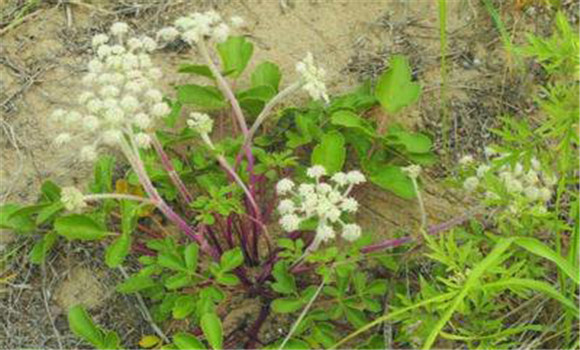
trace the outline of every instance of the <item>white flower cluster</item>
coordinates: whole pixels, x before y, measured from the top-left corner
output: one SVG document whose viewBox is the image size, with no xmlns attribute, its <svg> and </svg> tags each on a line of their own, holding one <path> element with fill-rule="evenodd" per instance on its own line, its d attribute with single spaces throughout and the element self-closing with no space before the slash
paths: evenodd
<svg viewBox="0 0 580 350">
<path fill-rule="evenodd" d="M 174 26 L 167 27 L 160 30 L 157 35 L 162 40 L 169 42 L 179 38 L 191 45 L 195 44 L 202 40 L 210 39 L 219 43 L 224 42 L 230 34 L 230 27 L 225 23 L 217 12 L 213 11 L 208 11 L 204 13 L 193 13 L 187 16 L 178 18 L 174 23 Z M 242 18 L 236 16 L 231 18 L 232 27 L 240 27 L 245 24 Z"/>
<path fill-rule="evenodd" d="M 324 81 L 326 74 L 324 69 L 315 66 L 312 54 L 308 52 L 304 60 L 296 64 L 296 71 L 300 74 L 303 81 L 303 85 L 302 88 L 315 100 L 321 99 L 328 103 L 329 99 Z"/>
<path fill-rule="evenodd" d="M 151 139 L 147 132 L 152 126 L 155 120 L 170 113 L 170 107 L 162 101 L 163 94 L 156 88 L 162 75 L 161 70 L 153 65 L 149 53 L 157 48 L 156 41 L 149 37 L 128 37 L 128 24 L 119 22 L 112 25 L 110 32 L 111 36 L 104 34 L 96 34 L 91 41 L 96 56 L 87 64 L 88 72 L 82 80 L 87 89 L 78 95 L 79 109 L 70 111 L 59 109 L 53 112 L 51 120 L 68 131 L 57 135 L 54 142 L 60 146 L 77 139 L 89 143 L 80 149 L 81 160 L 92 161 L 97 157 L 97 148 L 100 144 L 115 145 L 126 136 L 136 134 L 132 140 L 137 146 L 145 148 L 150 146 Z"/>
<path fill-rule="evenodd" d="M 86 207 L 86 202 L 85 202 L 83 193 L 76 188 L 77 187 L 66 187 L 62 188 L 61 193 L 61 202 L 64 206 L 66 210 L 71 211 L 79 211 Z"/>
<path fill-rule="evenodd" d="M 488 164 L 481 164 L 475 168 L 475 174 L 465 179 L 463 183 L 464 189 L 471 193 L 483 187 L 485 198 L 492 200 L 497 200 L 507 193 L 512 203 L 509 208 L 512 213 L 517 213 L 526 207 L 531 206 L 537 207 L 540 212 L 545 212 L 545 203 L 551 200 L 553 194 L 552 189 L 557 181 L 556 177 L 547 173 L 542 171 L 540 162 L 535 158 L 531 160 L 529 169 L 525 169 L 523 164 L 519 162 L 512 166 L 507 164 L 502 165 L 498 167 L 493 167 L 493 161 L 505 157 L 505 154 L 493 153 L 490 151 L 486 150 L 486 154 L 492 158 L 492 163 Z M 485 178 L 489 176 L 497 177 L 504 188 L 502 193 L 498 193 L 496 187 L 486 186 Z M 459 162 L 465 166 L 475 163 L 472 159 L 468 162 Z"/>
<path fill-rule="evenodd" d="M 281 200 L 277 209 L 281 216 L 279 223 L 285 231 L 289 232 L 297 230 L 301 222 L 313 218 L 318 218 L 318 225 L 315 238 L 310 249 L 317 249 L 320 243 L 329 241 L 336 237 L 335 226 L 342 227 L 341 236 L 348 241 L 353 241 L 359 238 L 361 234 L 361 229 L 358 225 L 346 223 L 341 219 L 342 213 L 355 213 L 358 208 L 358 202 L 348 195 L 354 186 L 366 181 L 364 175 L 358 171 L 352 171 L 347 173 L 339 172 L 334 174 L 330 179 L 334 184 L 333 186 L 320 180 L 327 174 L 324 167 L 318 165 L 307 169 L 307 176 L 313 179 L 315 183 L 304 183 L 297 186 L 291 179 L 281 179 L 276 186 L 277 194 L 288 197 Z"/>
<path fill-rule="evenodd" d="M 192 112 L 194 113 L 190 113 L 190 119 L 187 120 L 187 125 L 193 129 L 197 132 L 202 135 L 207 135 L 211 133 L 213 128 L 213 121 L 209 115 L 202 113 Z"/>
</svg>

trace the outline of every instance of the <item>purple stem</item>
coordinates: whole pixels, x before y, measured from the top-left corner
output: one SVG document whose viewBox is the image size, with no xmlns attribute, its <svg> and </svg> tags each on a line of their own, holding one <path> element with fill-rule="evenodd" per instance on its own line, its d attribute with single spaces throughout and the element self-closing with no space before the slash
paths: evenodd
<svg viewBox="0 0 580 350">
<path fill-rule="evenodd" d="M 479 207 L 472 210 L 461 216 L 452 219 L 446 222 L 433 226 L 427 230 L 427 235 L 436 235 L 442 232 L 444 232 L 469 220 L 480 209 Z M 391 239 L 367 246 L 361 249 L 361 252 L 365 253 L 369 253 L 377 251 L 388 248 L 398 247 L 398 246 L 413 242 L 416 239 L 410 236 L 395 239 Z"/>
<path fill-rule="evenodd" d="M 162 164 L 169 175 L 172 181 L 187 204 L 192 203 L 193 199 L 191 195 L 188 191 L 185 185 L 175 170 L 171 161 L 168 155 L 163 149 L 163 147 L 155 135 L 153 133 L 152 138 L 152 142 L 154 147 L 161 159 Z"/>
</svg>

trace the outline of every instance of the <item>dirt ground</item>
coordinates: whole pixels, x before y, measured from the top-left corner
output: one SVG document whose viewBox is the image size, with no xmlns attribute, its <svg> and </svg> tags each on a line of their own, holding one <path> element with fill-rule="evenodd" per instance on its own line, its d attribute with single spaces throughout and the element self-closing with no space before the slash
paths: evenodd
<svg viewBox="0 0 580 350">
<path fill-rule="evenodd" d="M 75 1 L 44 1 L 26 11 L 21 11 L 27 2 L 20 0 L 2 0 L 0 8 L 0 201 L 33 202 L 43 180 L 50 179 L 62 185 L 83 184 L 91 175 L 91 169 L 75 160 L 75 147 L 56 149 L 51 142 L 59 127 L 48 122 L 47 115 L 58 106 L 70 105 L 79 88 L 78 82 L 88 58 L 90 37 L 118 20 L 128 21 L 139 32 L 151 33 L 185 13 L 214 8 L 227 17 L 235 14 L 244 17 L 248 25 L 244 32 L 255 44 L 254 63 L 266 59 L 278 63 L 284 73 L 283 85 L 293 80 L 295 63 L 309 50 L 328 71 L 331 93 L 347 91 L 365 79 L 374 78 L 387 66 L 390 55 L 401 53 L 410 58 L 416 79 L 423 85 L 424 92 L 419 103 L 394 120 L 378 114 L 381 123 L 399 122 L 432 135 L 440 153 L 450 164 L 466 153 L 479 153 L 492 139 L 489 129 L 498 125 L 498 116 L 507 113 L 535 116 L 530 90 L 531 82 L 540 78 L 533 69 L 515 74 L 490 17 L 478 0 L 448 1 L 447 113 L 452 123 L 450 152 L 445 155 L 441 148 L 440 71 L 441 55 L 437 1 L 426 0 L 356 1 L 291 0 L 199 1 L 170 0 L 164 1 L 109 0 Z M 131 298 L 114 293 L 114 284 L 121 279 L 117 272 L 108 270 L 102 265 L 102 249 L 97 245 L 59 244 L 43 269 L 26 264 L 23 254 L 31 242 L 15 240 L 9 232 L 2 232 L 0 242 L 3 270 L 0 281 L 0 324 L 0 348 L 76 348 L 84 346 L 68 330 L 65 314 L 67 307 L 78 302 L 85 304 L 99 323 L 120 333 L 127 345 L 135 346 L 141 334 L 153 334 Z M 384 238 L 417 223 L 416 203 L 376 191 L 369 187 L 359 192 L 363 203 L 362 222 Z M 522 43 L 524 32 L 547 33 L 551 20 L 544 8 L 533 1 L 496 2 L 502 14 L 512 18 L 507 25 L 515 43 Z M 436 183 L 445 165 L 430 171 L 425 184 L 425 197 L 430 222 L 439 223 L 461 213 L 466 207 L 459 198 Z M 171 73 L 179 63 L 197 60 L 192 51 L 183 49 L 155 56 L 167 75 L 165 91 L 170 93 L 171 86 L 185 80 L 183 76 Z M 270 331 L 273 338 L 284 325 L 277 325 Z M 235 324 L 236 315 L 229 315 L 229 322 Z M 88 254 L 96 249 L 100 254 Z"/>
</svg>

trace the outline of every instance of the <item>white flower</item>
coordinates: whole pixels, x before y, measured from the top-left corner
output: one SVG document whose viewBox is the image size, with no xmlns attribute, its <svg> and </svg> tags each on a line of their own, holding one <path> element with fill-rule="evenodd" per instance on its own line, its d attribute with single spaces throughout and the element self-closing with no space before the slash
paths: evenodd
<svg viewBox="0 0 580 350">
<path fill-rule="evenodd" d="M 115 107 L 108 109 L 104 114 L 105 120 L 110 124 L 113 126 L 120 126 L 123 122 L 125 117 L 125 113 L 122 109 L 117 107 Z"/>
<path fill-rule="evenodd" d="M 552 186 L 556 185 L 558 180 L 556 176 L 554 175 L 544 175 L 543 180 L 544 184 L 551 187 Z"/>
<path fill-rule="evenodd" d="M 507 191 L 511 193 L 518 193 L 522 192 L 523 188 L 523 187 L 522 183 L 518 180 L 513 178 L 509 180 L 506 185 Z"/>
<path fill-rule="evenodd" d="M 109 86 L 105 86 L 98 92 L 104 97 L 115 97 L 119 95 L 120 91 L 116 86 L 112 85 L 107 85 Z"/>
<path fill-rule="evenodd" d="M 514 174 L 519 176 L 520 175 L 522 174 L 524 169 L 522 164 L 518 162 L 515 166 L 514 169 Z"/>
<path fill-rule="evenodd" d="M 91 100 L 87 102 L 87 110 L 92 113 L 95 113 L 102 109 L 103 105 L 103 102 L 99 99 L 91 99 Z"/>
<path fill-rule="evenodd" d="M 193 112 L 195 113 L 190 113 L 190 117 L 187 121 L 188 126 L 195 130 L 200 134 L 204 134 L 207 135 L 211 133 L 213 128 L 213 121 L 209 115 L 203 113 L 199 113 Z"/>
<path fill-rule="evenodd" d="M 355 199 L 351 198 L 347 198 L 343 200 L 341 204 L 341 209 L 346 212 L 356 212 L 358 209 L 358 203 Z"/>
<path fill-rule="evenodd" d="M 109 41 L 109 37 L 105 34 L 100 33 L 92 37 L 92 46 L 95 48 L 99 46 L 108 42 Z"/>
<path fill-rule="evenodd" d="M 64 187 L 61 191 L 61 202 L 64 206 L 66 210 L 73 211 L 78 211 L 87 206 L 84 200 L 84 196 L 81 191 L 74 187 Z"/>
<path fill-rule="evenodd" d="M 412 165 L 402 168 L 402 171 L 406 173 L 409 178 L 413 179 L 417 179 L 421 171 L 421 167 L 418 165 Z"/>
<path fill-rule="evenodd" d="M 135 125 L 142 129 L 148 129 L 151 125 L 151 120 L 147 114 L 143 113 L 139 113 L 134 116 L 134 119 Z"/>
<path fill-rule="evenodd" d="M 200 35 L 198 31 L 196 30 L 188 30 L 182 34 L 182 37 L 184 41 L 191 45 L 192 44 L 197 43 L 200 39 Z"/>
<path fill-rule="evenodd" d="M 157 36 L 159 38 L 166 41 L 172 41 L 176 39 L 179 35 L 179 31 L 174 27 L 165 27 L 158 31 Z"/>
<path fill-rule="evenodd" d="M 301 221 L 299 217 L 297 215 L 293 214 L 288 214 L 283 216 L 282 216 L 279 223 L 285 231 L 289 232 L 297 230 L 299 226 Z"/>
<path fill-rule="evenodd" d="M 336 172 L 331 178 L 331 180 L 337 184 L 339 186 L 344 186 L 348 184 L 349 182 L 347 175 L 348 174 L 346 174 L 342 172 Z"/>
<path fill-rule="evenodd" d="M 66 114 L 66 111 L 62 109 L 57 109 L 52 112 L 51 117 L 50 117 L 52 122 L 56 123 L 61 122 L 64 118 Z"/>
<path fill-rule="evenodd" d="M 139 148 L 143 148 L 146 149 L 150 147 L 151 143 L 151 138 L 148 134 L 144 133 L 137 133 L 139 134 L 135 135 L 135 140 L 136 144 Z"/>
<path fill-rule="evenodd" d="M 332 186 L 331 186 L 326 183 L 321 183 L 317 185 L 316 186 L 316 191 L 321 194 L 327 194 L 331 192 L 332 190 Z"/>
<path fill-rule="evenodd" d="M 139 101 L 135 97 L 130 95 L 126 95 L 126 96 L 122 98 L 120 104 L 123 109 L 128 112 L 132 112 L 136 111 L 139 107 Z"/>
<path fill-rule="evenodd" d="M 157 44 L 155 40 L 147 36 L 146 36 L 141 39 L 144 48 L 147 52 L 151 52 L 155 50 L 157 48 Z"/>
<path fill-rule="evenodd" d="M 281 201 L 280 202 L 277 209 L 280 214 L 284 215 L 289 214 L 294 212 L 296 208 L 294 202 L 289 199 L 285 199 Z"/>
<path fill-rule="evenodd" d="M 162 71 L 158 68 L 151 68 L 147 71 L 147 75 L 152 78 L 156 80 L 160 79 L 163 75 Z"/>
<path fill-rule="evenodd" d="M 110 129 L 103 132 L 102 137 L 104 143 L 110 146 L 114 146 L 118 144 L 122 139 L 122 132 L 116 129 Z"/>
<path fill-rule="evenodd" d="M 94 59 L 90 61 L 89 62 L 87 65 L 89 72 L 98 74 L 99 73 L 103 70 L 104 66 L 102 62 L 101 61 L 97 59 Z"/>
<path fill-rule="evenodd" d="M 315 186 L 312 184 L 300 184 L 298 188 L 298 191 L 301 196 L 305 196 L 314 193 L 315 189 Z"/>
<path fill-rule="evenodd" d="M 139 49 L 143 47 L 143 43 L 140 39 L 133 37 L 134 38 L 130 38 L 127 42 L 127 45 L 131 51 Z"/>
<path fill-rule="evenodd" d="M 342 235 L 342 237 L 348 241 L 352 241 L 351 242 L 356 240 L 360 237 L 361 233 L 361 227 L 355 224 L 347 224 L 343 226 Z"/>
<path fill-rule="evenodd" d="M 230 21 L 233 27 L 236 28 L 240 28 L 244 27 L 245 23 L 245 21 L 242 17 L 238 16 L 232 16 L 230 19 Z"/>
<path fill-rule="evenodd" d="M 75 111 L 70 111 L 70 112 L 66 114 L 64 122 L 72 126 L 76 125 L 80 120 L 81 120 L 82 116 L 79 112 Z"/>
<path fill-rule="evenodd" d="M 498 155 L 499 155 L 499 151 L 498 153 L 494 148 L 490 147 L 485 147 L 484 150 L 484 154 L 488 157 L 492 157 Z"/>
<path fill-rule="evenodd" d="M 539 182 L 539 178 L 535 170 L 530 169 L 523 177 L 525 182 L 526 182 L 531 185 L 535 185 L 536 184 Z"/>
<path fill-rule="evenodd" d="M 326 90 L 326 86 L 324 83 L 324 79 L 326 75 L 325 70 L 314 65 L 312 53 L 308 52 L 304 60 L 296 64 L 296 70 L 301 76 L 303 83 L 302 88 L 315 100 L 321 99 L 328 103 L 329 99 Z"/>
<path fill-rule="evenodd" d="M 483 164 L 479 166 L 476 171 L 477 176 L 480 178 L 484 177 L 484 176 L 491 168 L 490 166 Z"/>
<path fill-rule="evenodd" d="M 89 115 L 83 118 L 83 126 L 86 130 L 91 132 L 96 130 L 98 129 L 100 125 L 100 121 L 99 120 L 96 116 L 92 115 Z"/>
<path fill-rule="evenodd" d="M 163 102 L 159 102 L 154 105 L 151 109 L 151 114 L 156 117 L 162 117 L 168 114 L 171 110 L 167 104 Z"/>
<path fill-rule="evenodd" d="M 323 176 L 326 175 L 326 170 L 323 166 L 319 165 L 315 165 L 307 169 L 307 176 L 312 177 L 310 178 L 318 179 Z"/>
<path fill-rule="evenodd" d="M 552 196 L 552 192 L 548 188 L 544 187 L 539 190 L 539 196 L 542 201 L 546 202 L 550 201 L 550 200 Z"/>
<path fill-rule="evenodd" d="M 464 181 L 463 186 L 466 191 L 471 192 L 475 191 L 479 185 L 479 180 L 477 177 L 473 176 L 468 178 Z"/>
<path fill-rule="evenodd" d="M 529 186 L 525 188 L 524 189 L 524 194 L 529 200 L 533 201 L 537 200 L 540 196 L 540 191 L 537 187 L 533 186 Z"/>
<path fill-rule="evenodd" d="M 316 237 L 319 241 L 324 242 L 326 242 L 334 238 L 335 238 L 335 233 L 332 227 L 328 225 L 322 224 L 317 227 L 316 233 Z"/>
<path fill-rule="evenodd" d="M 150 101 L 156 103 L 161 101 L 163 97 L 162 93 L 159 90 L 155 89 L 150 89 L 146 91 L 144 96 Z"/>
<path fill-rule="evenodd" d="M 213 33 L 212 37 L 216 42 L 220 43 L 225 42 L 229 35 L 230 31 L 229 27 L 224 23 L 221 23 L 213 29 Z"/>
<path fill-rule="evenodd" d="M 117 22 L 113 23 L 110 29 L 110 30 L 113 35 L 118 35 L 116 36 L 122 35 L 128 32 L 129 28 L 130 27 L 126 24 L 128 23 L 120 22 Z"/>
<path fill-rule="evenodd" d="M 88 162 L 90 162 L 94 161 L 97 157 L 97 152 L 94 146 L 85 146 L 81 148 L 80 155 L 81 160 Z"/>
<path fill-rule="evenodd" d="M 531 159 L 531 163 L 532 169 L 536 171 L 540 171 L 541 169 L 541 164 L 538 160 L 538 159 L 534 157 L 534 158 Z"/>
<path fill-rule="evenodd" d="M 293 190 L 294 186 L 295 186 L 293 181 L 289 179 L 285 178 L 279 181 L 276 186 L 276 192 L 280 195 L 284 195 L 288 193 Z"/>
<path fill-rule="evenodd" d="M 463 165 L 467 165 L 473 163 L 474 161 L 474 159 L 472 155 L 465 155 L 459 160 L 459 164 Z"/>
<path fill-rule="evenodd" d="M 88 91 L 81 93 L 78 98 L 78 103 L 83 105 L 87 103 L 88 101 L 94 97 L 94 95 L 92 92 Z"/>
<path fill-rule="evenodd" d="M 98 47 L 97 52 L 98 57 L 102 58 L 106 58 L 108 56 L 112 53 L 112 49 L 111 46 L 107 45 L 102 45 Z"/>
<path fill-rule="evenodd" d="M 357 170 L 349 171 L 346 175 L 348 182 L 353 185 L 357 185 L 365 182 L 366 180 L 365 176 L 361 172 Z"/>
<path fill-rule="evenodd" d="M 68 133 L 61 133 L 54 139 L 54 143 L 58 146 L 62 146 L 69 143 L 70 142 L 72 138 L 70 134 Z"/>
</svg>

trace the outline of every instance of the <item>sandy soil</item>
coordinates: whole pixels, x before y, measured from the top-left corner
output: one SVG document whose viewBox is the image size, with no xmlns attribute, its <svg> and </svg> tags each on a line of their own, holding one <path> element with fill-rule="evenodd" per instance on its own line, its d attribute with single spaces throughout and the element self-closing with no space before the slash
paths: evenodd
<svg viewBox="0 0 580 350">
<path fill-rule="evenodd" d="M 347 91 L 364 79 L 376 77 L 388 64 L 391 54 L 402 53 L 410 57 L 417 79 L 425 86 L 421 102 L 396 118 L 377 114 L 380 123 L 400 122 L 410 127 L 425 130 L 437 140 L 441 139 L 439 90 L 440 82 L 440 49 L 437 1 L 293 1 L 289 0 L 237 1 L 93 1 L 80 5 L 58 5 L 48 2 L 32 10 L 17 27 L 1 29 L 0 58 L 0 201 L 30 202 L 34 200 L 42 181 L 49 178 L 62 185 L 83 184 L 90 176 L 90 168 L 75 160 L 75 147 L 56 149 L 51 143 L 58 126 L 50 123 L 46 116 L 57 106 L 70 104 L 79 87 L 78 81 L 88 56 L 89 37 L 116 20 L 128 21 L 141 32 L 152 32 L 186 12 L 214 7 L 227 16 L 235 14 L 244 17 L 249 24 L 245 32 L 255 43 L 254 63 L 266 58 L 279 64 L 285 76 L 282 85 L 292 80 L 295 62 L 310 50 L 330 74 L 331 92 Z M 63 312 L 72 303 L 80 301 L 91 307 L 98 321 L 121 330 L 127 344 L 134 344 L 148 326 L 142 323 L 134 301 L 111 292 L 114 281 L 119 279 L 115 272 L 108 271 L 84 250 L 95 246 L 86 245 L 69 254 L 71 245 L 61 244 L 49 261 L 50 268 L 42 274 L 37 267 L 28 268 L 27 272 L 18 271 L 8 291 L 0 292 L 7 310 L 0 311 L 7 338 L 0 337 L 0 347 L 59 347 L 58 341 L 71 348 L 80 344 L 68 331 Z M 453 160 L 468 152 L 477 152 L 490 141 L 489 128 L 497 125 L 497 114 L 532 112 L 528 86 L 534 74 L 514 75 L 508 68 L 501 43 L 488 15 L 476 0 L 448 1 L 448 85 L 448 112 L 453 123 L 451 153 L 447 159 Z M 418 221 L 415 203 L 367 188 L 360 192 L 365 208 L 361 220 L 381 236 L 390 236 L 395 231 L 411 227 Z M 426 199 L 430 222 L 440 222 L 460 213 L 463 208 L 457 196 L 442 189 L 434 179 L 441 171 L 435 171 L 426 180 Z M 548 20 L 539 8 L 531 15 L 511 6 L 503 6 L 504 11 L 518 16 L 510 28 L 516 34 L 524 30 L 543 31 Z M 165 90 L 186 78 L 172 73 L 178 63 L 197 60 L 189 51 L 179 51 L 155 57 L 168 73 Z M 1 3 L 2 24 L 8 22 L 21 2 L 16 0 Z M 237 320 L 253 312 L 241 311 L 226 318 L 233 328 Z M 0 244 L 4 245 L 11 235 L 4 231 Z M 17 258 L 10 266 L 28 266 Z M 29 304 L 25 310 L 17 308 L 23 301 Z M 38 287 L 47 293 L 46 303 Z"/>
</svg>

